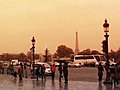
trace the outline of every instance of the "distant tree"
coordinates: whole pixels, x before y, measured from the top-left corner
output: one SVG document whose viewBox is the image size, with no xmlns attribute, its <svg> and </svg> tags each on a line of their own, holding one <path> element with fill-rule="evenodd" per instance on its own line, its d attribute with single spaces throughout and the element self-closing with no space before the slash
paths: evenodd
<svg viewBox="0 0 120 90">
<path fill-rule="evenodd" d="M 92 50 L 91 53 L 91 54 L 95 55 L 96 54 L 102 54 L 100 52 L 96 50 Z"/>
<path fill-rule="evenodd" d="M 27 58 L 30 60 L 32 60 L 32 54 L 29 50 L 27 53 Z"/>
<path fill-rule="evenodd" d="M 6 61 L 10 61 L 12 57 L 11 56 L 9 53 L 3 53 L 2 56 L 1 60 Z"/>
<path fill-rule="evenodd" d="M 116 56 L 116 52 L 112 50 L 111 50 L 109 54 L 110 58 L 115 58 Z"/>
<path fill-rule="evenodd" d="M 96 50 L 92 50 L 88 48 L 89 49 L 86 49 L 78 53 L 79 54 L 84 54 L 82 55 L 86 54 L 89 55 L 94 54 L 92 55 L 98 54 L 102 54 L 100 52 Z"/>
<path fill-rule="evenodd" d="M 57 53 L 54 53 L 53 56 L 53 58 L 57 58 Z"/>
<path fill-rule="evenodd" d="M 28 60 L 32 61 L 33 53 L 28 51 L 26 56 Z M 39 54 L 35 54 L 35 59 L 39 59 Z"/>
<path fill-rule="evenodd" d="M 90 49 L 86 49 L 82 51 L 77 54 L 91 54 L 91 50 Z"/>
<path fill-rule="evenodd" d="M 56 52 L 57 54 L 57 56 L 61 58 L 65 57 L 69 57 L 71 56 L 69 55 L 74 53 L 72 49 L 68 47 L 64 46 L 66 45 L 61 45 L 59 46 L 58 47 Z"/>
<path fill-rule="evenodd" d="M 116 62 L 120 61 L 120 47 L 116 52 L 112 51 L 111 50 L 111 54 L 110 52 L 112 58 L 114 58 Z"/>
<path fill-rule="evenodd" d="M 24 53 L 20 53 L 18 56 L 19 61 L 24 61 L 22 62 L 26 61 L 26 57 L 27 57 Z"/>
<path fill-rule="evenodd" d="M 39 58 L 39 54 L 35 54 L 35 59 L 38 60 Z"/>
</svg>

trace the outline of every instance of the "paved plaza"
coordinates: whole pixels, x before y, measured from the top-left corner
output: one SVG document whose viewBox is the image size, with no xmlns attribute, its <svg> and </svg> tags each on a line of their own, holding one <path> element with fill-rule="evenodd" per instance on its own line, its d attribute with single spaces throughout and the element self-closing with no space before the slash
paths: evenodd
<svg viewBox="0 0 120 90">
<path fill-rule="evenodd" d="M 49 78 L 48 76 L 46 81 L 42 81 L 40 77 L 38 82 L 37 83 L 36 79 L 27 78 L 23 78 L 23 81 L 15 80 L 14 79 L 12 76 L 3 74 L 0 74 L 0 90 L 120 90 L 120 85 L 117 86 L 105 85 L 103 83 L 95 82 L 77 81 L 69 81 L 69 83 L 68 84 L 64 84 L 64 82 L 60 83 L 58 82 L 60 81 L 56 80 L 53 82 L 50 77 Z"/>
</svg>

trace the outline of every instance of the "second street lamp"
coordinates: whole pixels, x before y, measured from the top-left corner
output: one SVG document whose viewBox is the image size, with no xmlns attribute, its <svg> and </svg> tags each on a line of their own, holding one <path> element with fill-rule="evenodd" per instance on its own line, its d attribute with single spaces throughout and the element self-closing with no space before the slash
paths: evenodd
<svg viewBox="0 0 120 90">
<path fill-rule="evenodd" d="M 31 41 L 32 41 L 32 49 L 33 55 L 32 53 L 33 59 L 32 57 L 33 61 L 32 59 L 33 63 L 33 76 L 35 73 L 35 66 L 34 68 L 35 60 L 35 53 L 34 55 L 35 49 L 35 41 L 34 36 Z"/>
</svg>

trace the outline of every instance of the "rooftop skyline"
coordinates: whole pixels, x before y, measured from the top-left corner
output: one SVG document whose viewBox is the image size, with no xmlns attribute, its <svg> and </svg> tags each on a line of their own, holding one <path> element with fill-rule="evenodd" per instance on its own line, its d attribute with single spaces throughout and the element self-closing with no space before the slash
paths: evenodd
<svg viewBox="0 0 120 90">
<path fill-rule="evenodd" d="M 75 47 L 75 37 L 76 29 L 78 33 L 79 47 L 80 51 L 81 51 L 88 48 L 93 49 L 100 51 L 102 50 L 102 43 L 101 43 L 104 38 L 103 24 L 106 17 L 110 26 L 109 46 L 109 50 L 114 49 L 112 50 L 117 50 L 120 46 L 120 29 L 120 19 L 119 15 L 120 11 L 120 0 L 68 0 L 0 0 L 0 53 L 10 52 L 14 53 L 15 52 L 25 52 L 29 51 L 32 46 L 31 38 L 34 36 L 36 40 L 35 47 L 36 52 L 43 53 L 46 47 L 48 48 L 51 53 L 55 53 L 55 50 L 56 52 L 58 46 L 63 44 L 73 49 L 74 51 Z"/>
</svg>

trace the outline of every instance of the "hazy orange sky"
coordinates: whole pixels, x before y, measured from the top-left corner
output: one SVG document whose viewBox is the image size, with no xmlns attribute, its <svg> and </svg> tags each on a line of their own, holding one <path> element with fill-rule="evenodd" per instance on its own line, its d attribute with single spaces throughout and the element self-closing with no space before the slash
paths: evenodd
<svg viewBox="0 0 120 90">
<path fill-rule="evenodd" d="M 104 38 L 104 33 L 102 25 L 103 25 L 105 17 L 110 25 L 109 50 L 114 49 L 112 50 L 117 50 L 120 46 L 120 29 L 120 0 L 0 0 L 0 53 L 4 53 L 9 52 L 13 53 L 20 52 L 24 52 L 26 53 L 32 47 L 31 42 L 32 37 L 34 36 L 36 40 L 36 52 L 39 53 L 43 53 L 46 47 L 50 50 L 51 53 L 54 53 L 59 45 L 63 44 L 73 49 L 74 51 L 75 41 L 75 33 L 77 29 L 79 36 L 79 47 L 80 51 L 89 48 L 94 49 L 100 51 L 102 50 L 102 45 L 101 43 Z"/>
</svg>

